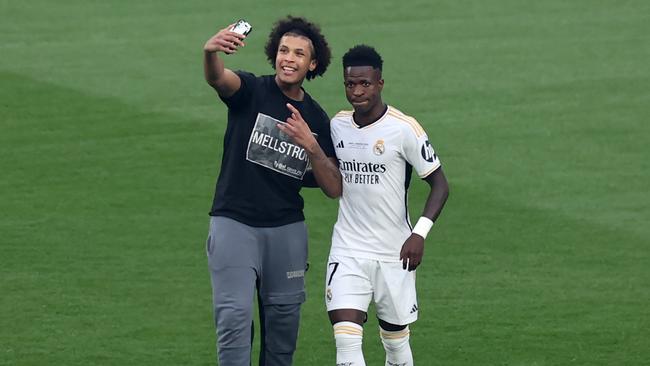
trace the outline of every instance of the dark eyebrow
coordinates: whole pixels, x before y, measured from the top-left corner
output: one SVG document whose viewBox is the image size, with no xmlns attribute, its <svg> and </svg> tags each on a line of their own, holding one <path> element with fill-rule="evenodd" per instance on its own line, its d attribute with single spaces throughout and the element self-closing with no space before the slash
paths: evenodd
<svg viewBox="0 0 650 366">
<path fill-rule="evenodd" d="M 360 77 L 350 76 L 346 77 L 357 82 L 372 82 L 372 78 Z"/>
<path fill-rule="evenodd" d="M 305 49 L 301 48 L 297 48 L 293 49 L 295 52 L 299 52 L 299 51 L 304 53 L 305 51 L 306 53 Z M 285 48 L 289 49 L 290 48 L 286 45 L 282 44 L 280 44 L 278 48 Z"/>
</svg>

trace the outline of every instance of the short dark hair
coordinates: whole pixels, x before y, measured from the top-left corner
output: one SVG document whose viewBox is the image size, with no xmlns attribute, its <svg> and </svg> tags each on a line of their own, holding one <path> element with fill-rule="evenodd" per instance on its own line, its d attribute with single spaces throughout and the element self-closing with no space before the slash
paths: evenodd
<svg viewBox="0 0 650 366">
<path fill-rule="evenodd" d="M 351 66 L 370 66 L 381 71 L 383 66 L 383 61 L 380 55 L 373 47 L 362 44 L 349 49 L 347 53 L 343 56 L 342 60 L 344 69 Z"/>
<path fill-rule="evenodd" d="M 280 41 L 285 34 L 290 33 L 309 38 L 313 46 L 313 52 L 312 59 L 317 60 L 317 67 L 312 71 L 308 71 L 306 75 L 306 79 L 310 80 L 318 76 L 322 76 L 325 72 L 330 63 L 331 53 L 328 43 L 318 26 L 302 17 L 295 17 L 288 15 L 287 17 L 277 21 L 272 29 L 265 47 L 265 53 L 270 64 L 275 68 L 275 61 Z"/>
</svg>

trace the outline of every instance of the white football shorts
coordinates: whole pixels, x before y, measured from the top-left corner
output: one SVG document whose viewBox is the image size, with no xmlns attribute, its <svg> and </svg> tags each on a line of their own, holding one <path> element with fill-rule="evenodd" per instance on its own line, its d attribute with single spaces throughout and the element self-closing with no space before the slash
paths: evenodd
<svg viewBox="0 0 650 366">
<path fill-rule="evenodd" d="M 325 289 L 325 299 L 327 311 L 342 309 L 356 309 L 367 313 L 370 302 L 374 301 L 378 318 L 386 322 L 397 325 L 405 325 L 414 322 L 418 316 L 418 310 L 415 281 L 415 271 L 410 272 L 402 268 L 402 262 L 387 262 L 361 258 L 330 255 L 328 260 Z"/>
</svg>

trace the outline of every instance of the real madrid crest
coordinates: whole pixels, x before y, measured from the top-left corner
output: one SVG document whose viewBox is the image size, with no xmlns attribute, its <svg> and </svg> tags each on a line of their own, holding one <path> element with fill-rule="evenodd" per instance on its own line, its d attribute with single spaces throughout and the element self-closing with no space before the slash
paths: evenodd
<svg viewBox="0 0 650 366">
<path fill-rule="evenodd" d="M 381 155 L 384 153 L 385 149 L 384 140 L 382 139 L 378 139 L 380 140 L 377 140 L 373 148 L 373 153 L 374 151 L 375 155 Z"/>
<path fill-rule="evenodd" d="M 330 302 L 332 299 L 332 292 L 330 288 L 327 288 L 326 293 L 326 297 L 328 302 Z"/>
</svg>

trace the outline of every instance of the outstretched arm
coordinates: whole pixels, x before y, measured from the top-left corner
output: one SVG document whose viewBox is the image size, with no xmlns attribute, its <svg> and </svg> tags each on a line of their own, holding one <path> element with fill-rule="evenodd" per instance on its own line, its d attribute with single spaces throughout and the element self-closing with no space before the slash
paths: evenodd
<svg viewBox="0 0 650 366">
<path fill-rule="evenodd" d="M 338 168 L 336 159 L 327 157 L 299 112 L 293 105 L 287 104 L 292 114 L 287 120 L 287 124 L 278 124 L 278 128 L 285 133 L 290 136 L 295 143 L 304 148 L 310 159 L 314 176 L 322 190 L 329 198 L 336 198 L 341 196 L 342 192 L 342 180 L 340 172 Z"/>
<path fill-rule="evenodd" d="M 241 81 L 238 75 L 229 69 L 225 68 L 223 59 L 218 56 L 218 52 L 222 52 L 226 54 L 232 54 L 236 53 L 238 48 L 245 45 L 243 40 L 246 36 L 230 31 L 231 25 L 221 30 L 207 41 L 204 46 L 204 73 L 205 79 L 218 93 L 221 97 L 228 97 L 233 95 L 241 86 Z"/>
<path fill-rule="evenodd" d="M 422 260 L 424 249 L 424 242 L 426 234 L 432 222 L 435 222 L 442 210 L 445 204 L 449 194 L 449 186 L 441 166 L 424 179 L 430 186 L 430 191 L 421 217 L 413 230 L 413 232 L 403 245 L 400 254 L 400 258 L 403 264 L 403 268 L 410 271 L 415 270 Z M 423 231 L 422 226 L 425 226 Z"/>
</svg>

